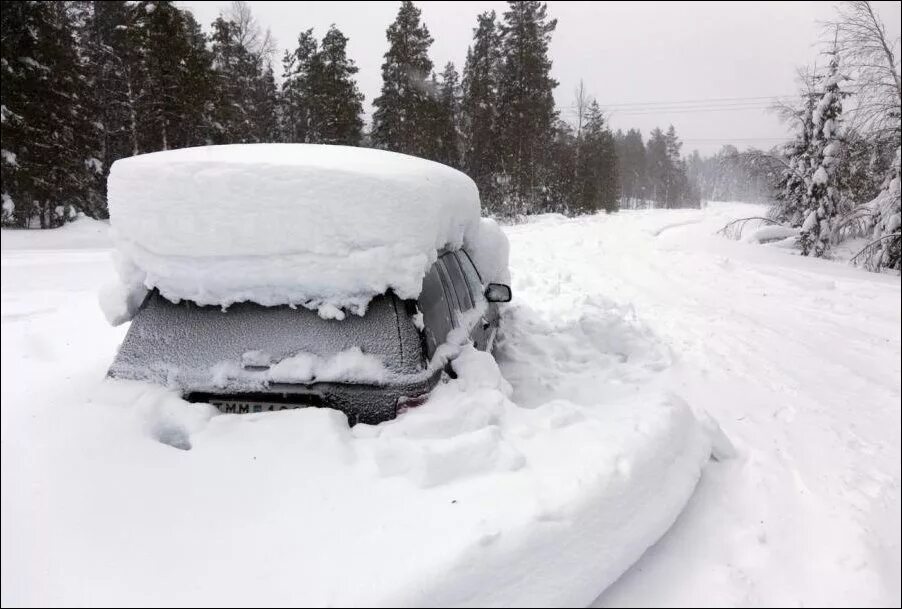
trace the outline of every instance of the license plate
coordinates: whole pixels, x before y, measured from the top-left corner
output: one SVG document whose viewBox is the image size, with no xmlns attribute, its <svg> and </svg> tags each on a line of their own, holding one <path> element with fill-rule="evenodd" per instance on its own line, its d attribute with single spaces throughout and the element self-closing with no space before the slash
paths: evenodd
<svg viewBox="0 0 902 609">
<path fill-rule="evenodd" d="M 289 409 L 294 409 L 309 406 L 310 404 L 279 403 L 275 402 L 255 401 L 217 399 L 213 399 L 208 402 L 216 406 L 222 413 L 233 414 L 244 414 L 266 412 L 279 411 Z"/>
</svg>

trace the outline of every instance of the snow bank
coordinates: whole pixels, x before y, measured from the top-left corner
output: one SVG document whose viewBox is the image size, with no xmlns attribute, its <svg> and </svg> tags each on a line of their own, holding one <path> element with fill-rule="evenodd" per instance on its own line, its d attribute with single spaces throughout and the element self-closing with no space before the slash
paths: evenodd
<svg viewBox="0 0 902 609">
<path fill-rule="evenodd" d="M 317 309 L 334 318 L 342 307 L 361 313 L 372 296 L 392 289 L 404 299 L 418 296 L 423 276 L 442 247 L 459 247 L 477 232 L 480 206 L 477 187 L 466 175 L 441 164 L 391 152 L 351 147 L 292 144 L 262 144 L 201 147 L 141 155 L 114 162 L 109 179 L 109 206 L 116 248 L 140 270 L 144 287 L 157 288 L 167 299 L 226 306 L 243 300 L 268 305 L 291 304 Z"/>
<path fill-rule="evenodd" d="M 798 237 L 799 233 L 799 229 L 778 225 L 768 225 L 760 228 L 748 234 L 744 239 L 745 242 L 752 243 L 766 243 Z"/>
<path fill-rule="evenodd" d="M 3 251 L 14 250 L 62 249 L 69 250 L 81 250 L 108 249 L 111 244 L 109 233 L 109 224 L 104 221 L 95 220 L 79 214 L 74 220 L 57 228 L 49 229 L 30 229 L 8 228 L 0 229 L 0 242 Z"/>
<path fill-rule="evenodd" d="M 710 452 L 710 440 L 682 400 L 657 393 L 592 407 L 557 399 L 531 409 L 510 401 L 511 390 L 490 355 L 468 348 L 453 363 L 459 378 L 438 387 L 428 402 L 387 424 L 349 428 L 342 414 L 323 408 L 250 415 L 220 415 L 211 406 L 185 403 L 163 388 L 136 382 L 108 380 L 87 406 L 61 411 L 48 440 L 69 474 L 56 477 L 43 506 L 41 542 L 29 547 L 67 568 L 48 579 L 37 556 L 19 557 L 20 590 L 7 600 L 59 604 L 75 598 L 86 604 L 373 606 L 586 606 L 672 524 L 693 490 Z"/>
</svg>

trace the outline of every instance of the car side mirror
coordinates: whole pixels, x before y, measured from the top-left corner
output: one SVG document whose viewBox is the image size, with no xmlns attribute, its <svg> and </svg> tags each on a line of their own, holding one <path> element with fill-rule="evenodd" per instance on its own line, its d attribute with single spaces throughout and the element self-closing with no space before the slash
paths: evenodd
<svg viewBox="0 0 902 609">
<path fill-rule="evenodd" d="M 490 283 L 487 287 L 484 293 L 485 297 L 488 302 L 509 302 L 512 298 L 511 288 L 507 285 L 496 283 Z"/>
</svg>

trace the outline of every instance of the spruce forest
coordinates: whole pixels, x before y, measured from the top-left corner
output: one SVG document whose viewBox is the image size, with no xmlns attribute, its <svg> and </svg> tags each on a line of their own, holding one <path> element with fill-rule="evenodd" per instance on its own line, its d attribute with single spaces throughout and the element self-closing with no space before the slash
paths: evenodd
<svg viewBox="0 0 902 609">
<path fill-rule="evenodd" d="M 236 2 L 210 25 L 198 23 L 191 12 L 166 1 L 144 0 L 139 2 L 107 1 L 6 2 L 2 14 L 2 225 L 31 228 L 54 228 L 81 214 L 100 219 L 107 217 L 106 178 L 113 162 L 126 156 L 190 146 L 263 142 L 319 143 L 382 148 L 434 160 L 465 171 L 478 185 L 486 214 L 513 221 L 530 214 L 552 212 L 574 215 L 630 208 L 698 207 L 708 199 L 775 201 L 770 220 L 800 229 L 803 255 L 828 256 L 831 244 L 848 236 L 873 236 L 868 265 L 899 267 L 899 79 L 894 56 L 881 47 L 882 27 L 865 2 L 846 2 L 830 32 L 819 67 L 802 72 L 798 101 L 778 108 L 799 133 L 790 144 L 767 151 L 742 151 L 730 145 L 712 157 L 685 153 L 673 125 L 644 134 L 635 129 L 612 131 L 603 109 L 580 85 L 574 94 L 574 115 L 565 120 L 555 102 L 549 45 L 558 24 L 541 1 L 510 2 L 505 13 L 486 12 L 478 16 L 464 66 L 434 66 L 429 53 L 433 38 L 415 3 L 405 0 L 387 28 L 381 91 L 368 114 L 354 76 L 358 69 L 346 50 L 348 39 L 336 25 L 324 32 L 300 28 L 296 47 L 275 58 L 275 44 L 245 2 Z M 843 108 L 855 106 L 855 116 L 843 115 Z"/>
</svg>

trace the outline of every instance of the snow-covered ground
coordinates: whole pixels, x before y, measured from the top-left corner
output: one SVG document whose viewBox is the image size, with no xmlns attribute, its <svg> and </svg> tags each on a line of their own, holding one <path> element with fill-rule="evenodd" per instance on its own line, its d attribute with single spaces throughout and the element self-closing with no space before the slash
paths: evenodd
<svg viewBox="0 0 902 609">
<path fill-rule="evenodd" d="M 900 284 L 897 276 L 871 274 L 834 262 L 799 258 L 784 248 L 725 240 L 712 234 L 730 218 L 761 214 L 750 206 L 718 204 L 703 210 L 639 211 L 571 220 L 553 215 L 508 229 L 515 301 L 505 312 L 499 371 L 485 355 L 468 351 L 458 362 L 459 380 L 442 385 L 428 404 L 382 426 L 348 429 L 341 417 L 325 409 L 220 417 L 201 405 L 187 405 L 163 390 L 101 380 L 125 329 L 108 327 L 97 306 L 96 289 L 114 275 L 103 226 L 84 220 L 51 233 L 2 232 L 2 604 L 489 604 L 618 605 L 896 605 L 900 604 Z M 719 424 L 736 448 L 734 457 L 708 462 L 708 453 L 727 458 L 732 450 L 706 414 Z M 601 592 L 669 528 L 620 579 Z"/>
</svg>

